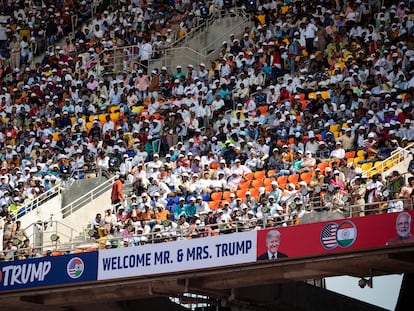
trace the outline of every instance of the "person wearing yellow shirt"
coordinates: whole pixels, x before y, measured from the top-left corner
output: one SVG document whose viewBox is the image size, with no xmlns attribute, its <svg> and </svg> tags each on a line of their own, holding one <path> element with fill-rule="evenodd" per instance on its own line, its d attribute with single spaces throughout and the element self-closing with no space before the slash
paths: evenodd
<svg viewBox="0 0 414 311">
<path fill-rule="evenodd" d="M 31 32 L 29 26 L 28 22 L 27 24 L 26 22 L 23 26 L 23 28 L 19 30 L 19 41 L 22 41 L 24 37 L 28 38 L 29 40 L 31 37 Z"/>
</svg>

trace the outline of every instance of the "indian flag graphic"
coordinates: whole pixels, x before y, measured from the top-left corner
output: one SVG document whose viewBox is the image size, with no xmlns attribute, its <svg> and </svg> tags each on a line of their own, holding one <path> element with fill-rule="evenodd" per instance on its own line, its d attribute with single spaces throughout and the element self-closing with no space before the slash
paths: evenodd
<svg viewBox="0 0 414 311">
<path fill-rule="evenodd" d="M 356 227 L 354 223 L 350 221 L 343 221 L 338 227 L 336 234 L 336 239 L 338 243 L 338 245 L 344 248 L 348 247 L 352 245 L 356 239 L 357 235 L 357 231 Z"/>
</svg>

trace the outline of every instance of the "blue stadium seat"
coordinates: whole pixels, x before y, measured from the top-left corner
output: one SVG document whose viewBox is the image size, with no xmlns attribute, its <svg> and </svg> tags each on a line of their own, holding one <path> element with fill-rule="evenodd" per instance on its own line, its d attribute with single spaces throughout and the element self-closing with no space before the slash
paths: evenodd
<svg viewBox="0 0 414 311">
<path fill-rule="evenodd" d="M 210 199 L 210 194 L 208 193 L 204 193 L 206 194 L 201 194 L 202 200 L 208 202 Z"/>
</svg>

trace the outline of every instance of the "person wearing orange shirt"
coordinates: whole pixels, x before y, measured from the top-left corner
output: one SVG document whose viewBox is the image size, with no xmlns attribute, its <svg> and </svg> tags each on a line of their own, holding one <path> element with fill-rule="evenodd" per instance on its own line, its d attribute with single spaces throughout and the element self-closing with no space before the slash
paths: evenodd
<svg viewBox="0 0 414 311">
<path fill-rule="evenodd" d="M 156 205 L 155 210 L 155 216 L 156 220 L 160 221 L 164 221 L 167 220 L 168 215 L 170 214 L 169 211 L 164 209 L 163 205 L 159 203 L 159 204 Z"/>
<path fill-rule="evenodd" d="M 125 181 L 125 175 L 120 175 L 118 179 L 114 182 L 112 186 L 111 197 L 111 202 L 113 205 L 122 203 L 122 202 L 124 199 L 123 188 L 123 184 Z"/>
<path fill-rule="evenodd" d="M 145 204 L 144 206 L 144 210 L 139 214 L 138 219 L 141 220 L 145 221 L 149 221 L 153 220 L 156 216 L 153 211 L 150 210 L 150 206 L 149 204 Z"/>
</svg>

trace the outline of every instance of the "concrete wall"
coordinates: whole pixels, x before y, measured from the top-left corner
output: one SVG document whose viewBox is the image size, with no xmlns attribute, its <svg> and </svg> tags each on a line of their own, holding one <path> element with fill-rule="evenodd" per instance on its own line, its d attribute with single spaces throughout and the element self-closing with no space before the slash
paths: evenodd
<svg viewBox="0 0 414 311">
<path fill-rule="evenodd" d="M 64 223 L 69 226 L 75 229 L 79 232 L 83 232 L 84 227 L 92 221 L 97 213 L 101 213 L 103 214 L 106 207 L 111 206 L 110 196 L 111 194 L 111 189 L 108 190 L 101 195 L 92 201 L 76 211 L 64 219 Z"/>
<path fill-rule="evenodd" d="M 103 177 L 100 177 L 96 178 L 92 178 L 79 180 L 73 183 L 69 189 L 62 191 L 62 207 L 66 206 L 86 193 L 94 189 L 107 179 Z"/>
<path fill-rule="evenodd" d="M 44 203 L 35 209 L 21 217 L 19 220 L 22 222 L 22 227 L 25 228 L 38 221 L 39 220 L 45 221 L 50 219 L 53 214 L 53 220 L 62 220 L 61 213 L 61 204 L 62 196 L 59 194 Z"/>
<path fill-rule="evenodd" d="M 104 213 L 104 211 L 107 206 L 111 206 L 110 201 L 111 189 L 110 189 L 81 208 L 77 210 L 67 217 L 63 219 L 62 212 L 62 195 L 58 195 L 20 218 L 23 227 L 27 229 L 27 233 L 31 239 L 34 231 L 32 224 L 37 222 L 38 220 L 50 222 L 49 223 L 44 233 L 44 245 L 50 244 L 50 235 L 55 234 L 59 235 L 61 244 L 62 243 L 70 242 L 71 239 L 84 233 L 84 228 L 90 223 L 97 213 Z M 51 226 L 50 220 L 57 221 Z"/>
</svg>

